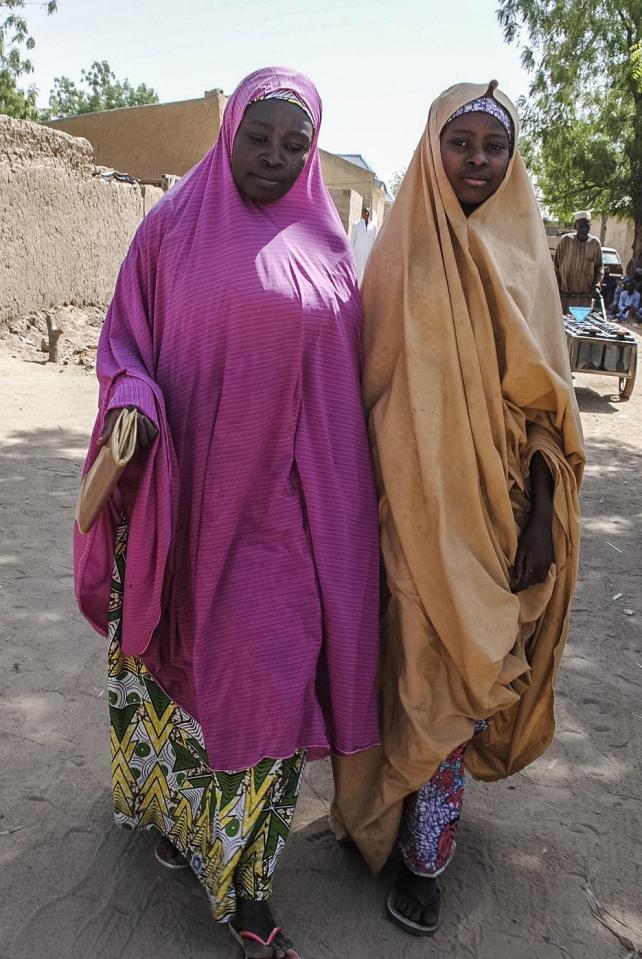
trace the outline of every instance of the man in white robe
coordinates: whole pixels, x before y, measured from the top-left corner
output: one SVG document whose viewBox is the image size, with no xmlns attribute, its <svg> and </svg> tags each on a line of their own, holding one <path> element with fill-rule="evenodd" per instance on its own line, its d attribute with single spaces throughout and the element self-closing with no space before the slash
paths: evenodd
<svg viewBox="0 0 642 959">
<path fill-rule="evenodd" d="M 362 216 L 360 220 L 352 226 L 350 240 L 354 257 L 358 282 L 361 284 L 363 277 L 367 260 L 375 240 L 377 233 L 377 228 L 371 221 L 371 214 L 368 208 L 364 207 L 362 211 Z"/>
</svg>

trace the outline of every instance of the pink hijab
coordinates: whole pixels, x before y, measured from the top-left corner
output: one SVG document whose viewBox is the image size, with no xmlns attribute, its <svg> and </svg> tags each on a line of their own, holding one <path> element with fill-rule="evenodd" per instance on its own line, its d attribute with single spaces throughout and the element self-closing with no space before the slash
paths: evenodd
<svg viewBox="0 0 642 959">
<path fill-rule="evenodd" d="M 106 634 L 115 531 L 124 504 L 128 510 L 129 535 L 121 643 L 125 654 L 141 656 L 165 691 L 201 723 L 212 769 L 240 769 L 305 748 L 314 756 L 356 752 L 379 741 L 375 684 L 378 636 L 378 539 L 376 501 L 360 395 L 361 309 L 348 241 L 322 178 L 317 146 L 322 111 L 318 93 L 308 78 L 281 68 L 267 68 L 245 78 L 229 100 L 216 146 L 151 212 L 140 227 L 121 270 L 99 346 L 100 409 L 85 468 L 93 462 L 106 410 L 133 404 L 157 424 L 160 435 L 147 455 L 127 475 L 112 503 L 87 537 L 75 530 L 76 594 L 81 611 L 101 634 Z M 292 89 L 314 119 L 314 142 L 305 168 L 287 196 L 265 207 L 249 203 L 238 193 L 229 164 L 236 132 L 249 102 Z"/>
</svg>

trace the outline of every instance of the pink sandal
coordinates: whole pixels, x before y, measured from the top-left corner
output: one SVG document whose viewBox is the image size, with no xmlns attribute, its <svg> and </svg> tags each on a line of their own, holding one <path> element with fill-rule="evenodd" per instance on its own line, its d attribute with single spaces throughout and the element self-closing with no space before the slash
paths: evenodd
<svg viewBox="0 0 642 959">
<path fill-rule="evenodd" d="M 228 927 L 232 936 L 242 948 L 245 956 L 248 956 L 244 945 L 244 941 L 251 941 L 268 948 L 273 946 L 281 931 L 281 927 L 275 927 L 265 941 L 255 933 L 248 931 L 239 931 L 229 922 Z M 287 954 L 287 959 L 300 959 L 299 954 L 293 949 L 288 949 Z"/>
</svg>

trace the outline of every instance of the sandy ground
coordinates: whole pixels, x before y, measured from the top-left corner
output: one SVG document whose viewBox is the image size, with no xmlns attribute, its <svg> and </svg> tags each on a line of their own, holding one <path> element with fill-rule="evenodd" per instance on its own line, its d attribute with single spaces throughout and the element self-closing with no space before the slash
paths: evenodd
<svg viewBox="0 0 642 959">
<path fill-rule="evenodd" d="M 383 917 L 388 880 L 373 881 L 355 851 L 337 846 L 328 830 L 326 817 L 331 785 L 327 763 L 310 766 L 294 829 L 276 882 L 275 907 L 306 959 L 368 959 L 437 956 L 458 959 L 604 959 L 632 954 L 590 911 L 587 884 L 610 915 L 605 921 L 642 948 L 640 823 L 642 819 L 640 752 L 642 716 L 641 571 L 642 378 L 632 401 L 622 404 L 612 397 L 615 379 L 576 378 L 590 461 L 583 497 L 584 533 L 583 565 L 570 639 L 559 682 L 557 740 L 546 756 L 522 774 L 497 785 L 470 785 L 457 856 L 447 875 L 442 929 L 433 940 L 413 940 Z M 35 351 L 18 351 L 0 343 L 0 530 L 0 681 L 2 781 L 0 815 L 0 955 L 17 959 L 153 959 L 233 957 L 239 953 L 224 931 L 210 920 L 205 897 L 193 877 L 165 872 L 152 858 L 153 836 L 118 832 L 111 821 L 104 642 L 94 635 L 74 608 L 69 532 L 80 468 L 95 407 L 95 379 L 72 364 L 59 370 L 42 364 Z"/>
</svg>

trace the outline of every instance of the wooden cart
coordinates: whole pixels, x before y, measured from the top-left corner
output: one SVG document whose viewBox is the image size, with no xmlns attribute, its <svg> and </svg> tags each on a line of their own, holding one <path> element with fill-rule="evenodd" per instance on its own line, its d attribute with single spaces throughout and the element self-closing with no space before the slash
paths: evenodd
<svg viewBox="0 0 642 959">
<path fill-rule="evenodd" d="M 578 331 L 574 322 L 565 320 L 565 328 L 571 371 L 604 376 L 617 376 L 620 398 L 627 399 L 632 395 L 636 379 L 638 346 L 636 338 L 624 327 L 608 324 L 615 331 L 607 336 L 602 334 L 592 335 Z"/>
</svg>

